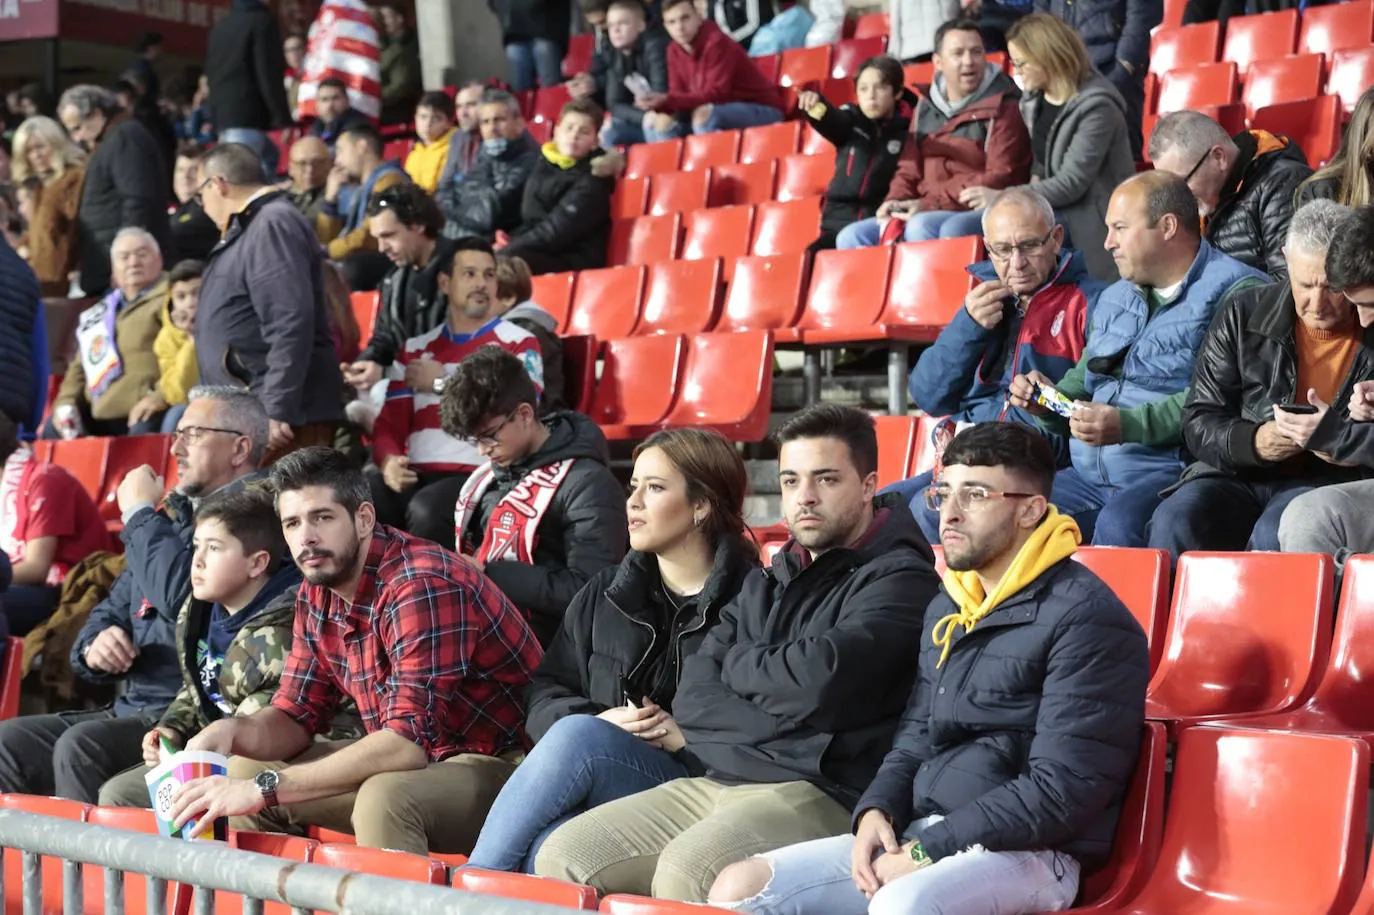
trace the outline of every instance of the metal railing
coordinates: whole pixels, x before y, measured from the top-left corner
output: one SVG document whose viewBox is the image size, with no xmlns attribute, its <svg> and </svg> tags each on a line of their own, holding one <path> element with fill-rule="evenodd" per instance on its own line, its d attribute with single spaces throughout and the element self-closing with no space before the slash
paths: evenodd
<svg viewBox="0 0 1374 915">
<path fill-rule="evenodd" d="M 178 840 L 13 810 L 0 810 L 0 856 L 18 851 L 22 854 L 23 915 L 43 915 L 42 855 L 62 859 L 63 915 L 84 915 L 82 865 L 104 867 L 104 915 L 125 915 L 123 885 L 125 872 L 148 877 L 147 915 L 166 915 L 168 881 L 194 887 L 194 915 L 213 915 L 216 890 L 242 895 L 244 915 L 262 915 L 264 900 L 285 903 L 298 913 L 325 912 L 361 915 L 565 915 L 572 909 L 351 872 L 234 849 L 219 842 Z M 0 900 L 5 899 L 4 868 L 0 865 Z"/>
</svg>

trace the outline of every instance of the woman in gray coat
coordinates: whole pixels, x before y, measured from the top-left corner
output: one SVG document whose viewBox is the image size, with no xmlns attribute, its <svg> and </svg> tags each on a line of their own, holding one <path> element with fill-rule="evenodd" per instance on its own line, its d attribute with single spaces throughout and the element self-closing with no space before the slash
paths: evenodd
<svg viewBox="0 0 1374 915">
<path fill-rule="evenodd" d="M 1069 235 L 1070 244 L 1083 252 L 1090 274 L 1099 279 L 1112 282 L 1118 278 L 1115 262 L 1103 246 L 1106 237 L 1105 214 L 1112 191 L 1135 172 L 1123 98 L 1111 82 L 1094 70 L 1080 36 L 1057 17 L 1044 13 L 1035 13 L 1019 19 L 1007 34 L 1008 48 L 1023 95 L 1019 106 L 1033 144 L 1032 184 L 1050 202 Z"/>
</svg>

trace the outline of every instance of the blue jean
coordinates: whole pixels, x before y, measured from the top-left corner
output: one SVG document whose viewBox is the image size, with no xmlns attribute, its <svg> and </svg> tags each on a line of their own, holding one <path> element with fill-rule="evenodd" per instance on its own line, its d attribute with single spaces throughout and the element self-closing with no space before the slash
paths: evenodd
<svg viewBox="0 0 1374 915">
<path fill-rule="evenodd" d="M 1103 486 L 1086 480 L 1072 467 L 1057 472 L 1052 498 L 1059 510 L 1075 519 L 1082 533 L 1083 542 L 1098 546 L 1119 546 L 1142 547 L 1147 546 L 1147 528 L 1152 516 L 1162 500 L 1161 491 L 1177 483 L 1179 471 L 1153 472 L 1135 480 L 1128 486 Z"/>
<path fill-rule="evenodd" d="M 218 143 L 237 143 L 251 148 L 261 160 L 265 177 L 268 182 L 275 182 L 278 171 L 280 154 L 276 144 L 272 142 L 265 132 L 250 128 L 233 127 L 223 129 L 218 132 Z"/>
<path fill-rule="evenodd" d="M 690 131 L 688 121 L 682 116 L 677 116 L 672 122 L 670 127 L 665 130 L 650 128 L 644 130 L 645 141 L 650 143 L 685 137 Z"/>
<path fill-rule="evenodd" d="M 746 102 L 728 102 L 710 106 L 710 115 L 699 125 L 693 125 L 693 133 L 698 134 L 776 124 L 783 120 L 782 112 L 776 107 Z"/>
<path fill-rule="evenodd" d="M 12 585 L 3 594 L 3 614 L 7 624 L 8 634 L 21 637 L 49 619 L 57 607 L 59 600 L 60 588 L 43 585 Z"/>
<path fill-rule="evenodd" d="M 628 146 L 646 142 L 646 134 L 641 122 L 631 122 L 614 116 L 601 130 L 600 139 L 602 147 L 608 149 L 615 146 Z"/>
<path fill-rule="evenodd" d="M 507 43 L 505 47 L 509 68 L 510 83 L 513 91 L 521 92 L 535 88 L 537 84 L 545 88 L 556 86 L 562 82 L 561 66 L 563 54 L 562 48 L 555 42 L 545 39 L 532 40 Z"/>
<path fill-rule="evenodd" d="M 1182 552 L 1197 550 L 1279 550 L 1279 522 L 1291 500 L 1314 488 L 1311 483 L 1300 480 L 1281 480 L 1261 482 L 1247 482 L 1228 476 L 1210 476 L 1189 480 L 1168 496 L 1155 511 L 1149 525 L 1149 547 L 1168 550 L 1176 562 Z"/>
<path fill-rule="evenodd" d="M 486 869 L 532 873 L 535 856 L 546 838 L 565 821 L 594 807 L 653 788 L 689 773 L 672 755 L 651 745 L 614 724 L 590 715 L 573 715 L 556 721 L 512 775 L 493 804 L 469 860 L 469 865 Z"/>
<path fill-rule="evenodd" d="M 979 846 L 951 855 L 919 871 L 905 875 L 884 886 L 869 900 L 856 887 L 851 874 L 852 835 L 843 835 L 794 845 L 760 856 L 769 862 L 773 875 L 763 890 L 751 899 L 726 905 L 712 901 L 713 905 L 761 915 L 805 915 L 822 912 L 831 915 L 1013 915 L 1068 909 L 1072 905 L 1079 886 L 1080 866 L 1073 857 L 1052 851 L 988 851 Z M 936 814 L 913 823 L 902 840 L 915 838 L 919 830 L 942 819 Z"/>
<path fill-rule="evenodd" d="M 188 406 L 187 402 L 171 406 L 163 415 L 160 432 L 163 434 L 170 435 L 175 433 L 181 416 L 185 413 Z"/>
<path fill-rule="evenodd" d="M 906 220 L 902 241 L 909 242 L 969 236 L 982 236 L 982 209 L 970 211 L 938 211 L 918 212 Z M 836 247 L 843 250 L 875 246 L 881 241 L 882 231 L 878 218 L 870 218 L 853 223 L 840 231 L 836 241 Z"/>
</svg>

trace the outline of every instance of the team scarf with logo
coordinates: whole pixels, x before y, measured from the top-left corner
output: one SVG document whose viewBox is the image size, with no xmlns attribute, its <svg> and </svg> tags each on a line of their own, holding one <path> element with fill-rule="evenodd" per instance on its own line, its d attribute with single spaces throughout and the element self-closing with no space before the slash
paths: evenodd
<svg viewBox="0 0 1374 915">
<path fill-rule="evenodd" d="M 88 400 L 95 401 L 123 374 L 124 368 L 116 343 L 116 321 L 121 308 L 127 304 L 120 290 L 113 290 L 95 304 L 80 313 L 77 324 L 77 344 L 85 379 Z"/>
<path fill-rule="evenodd" d="M 496 504 L 486 525 L 482 540 L 475 548 L 469 537 L 465 543 L 465 532 L 472 517 L 480 508 L 482 497 L 493 481 L 493 466 L 489 461 L 474 471 L 462 488 L 455 509 L 457 541 L 461 551 L 486 565 L 497 560 L 532 564 L 539 526 L 558 489 L 570 470 L 574 460 L 566 459 L 537 468 L 526 475 Z"/>
</svg>

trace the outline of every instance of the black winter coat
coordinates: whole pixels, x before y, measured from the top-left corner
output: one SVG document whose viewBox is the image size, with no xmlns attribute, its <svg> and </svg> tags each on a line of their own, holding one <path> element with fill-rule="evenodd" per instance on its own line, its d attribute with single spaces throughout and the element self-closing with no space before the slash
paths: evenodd
<svg viewBox="0 0 1374 915">
<path fill-rule="evenodd" d="M 167 206 L 170 196 L 169 170 L 156 140 L 143 124 L 125 114 L 118 114 L 111 118 L 87 164 L 78 215 L 81 288 L 87 296 L 102 296 L 111 286 L 110 246 L 120 228 L 138 226 L 150 232 L 163 251 L 171 251 Z"/>
<path fill-rule="evenodd" d="M 943 590 L 926 611 L 917 680 L 895 741 L 878 774 L 855 807 L 855 822 L 869 808 L 886 812 L 899 836 L 916 820 L 937 813 L 945 819 L 920 831 L 919 840 L 935 861 L 978 844 L 993 852 L 1055 849 L 1076 857 L 1087 871 L 1108 858 L 1120 810 L 1136 761 L 1143 724 L 1149 657 L 1146 636 L 1130 612 L 1098 577 L 1071 559 L 1063 559 L 987 615 L 969 633 L 958 627 L 952 650 L 941 668 L 936 667 L 941 651 L 931 636 L 936 622 L 957 609 Z"/>
<path fill-rule="evenodd" d="M 625 78 L 634 73 L 642 75 L 656 92 L 664 93 L 668 92 L 668 75 L 667 52 L 670 39 L 661 26 L 650 25 L 641 35 L 633 48 L 626 53 L 609 46 L 606 52 L 607 67 L 603 77 L 605 106 L 614 118 L 636 124 L 642 123 L 644 112 L 635 106 L 633 94 L 625 84 Z"/>
<path fill-rule="evenodd" d="M 537 742 L 558 719 L 575 714 L 596 714 L 626 702 L 621 679 L 627 680 L 637 692 L 671 711 L 679 680 L 646 684 L 644 674 L 663 654 L 672 653 L 679 678 L 686 659 L 698 649 L 708 629 L 717 623 L 721 607 L 736 597 L 747 576 L 754 573 L 758 565 L 757 551 L 743 541 L 728 539 L 718 545 L 711 573 L 694 603 L 691 618 L 675 620 L 672 633 L 666 632 L 656 613 L 654 593 L 662 587 L 657 562 L 653 555 L 631 551 L 620 564 L 603 570 L 583 587 L 569 606 L 562 625 L 535 672 L 526 693 L 527 733 Z"/>
<path fill-rule="evenodd" d="M 220 239 L 220 230 L 205 212 L 202 206 L 193 199 L 177 207 L 170 217 L 170 229 L 176 254 L 177 261 L 189 259 L 204 261 Z M 168 265 L 175 263 L 169 260 Z"/>
<path fill-rule="evenodd" d="M 1335 401 L 1309 442 L 1309 452 L 1280 464 L 1261 459 L 1255 449 L 1255 436 L 1259 426 L 1273 419 L 1273 404 L 1297 402 L 1296 310 L 1290 284 L 1283 282 L 1244 289 L 1229 298 L 1218 310 L 1200 348 L 1183 413 L 1183 433 L 1186 446 L 1197 462 L 1185 470 L 1184 480 L 1221 473 L 1256 482 L 1299 474 L 1316 482 L 1338 482 L 1363 478 L 1374 465 L 1374 432 L 1349 427 L 1374 425 L 1351 423 L 1346 414 L 1355 383 L 1374 379 L 1374 328 L 1366 329 L 1347 378 L 1342 382 Z M 1336 466 L 1315 456 L 1312 451 L 1328 453 L 1336 460 L 1363 466 L 1350 468 Z"/>
<path fill-rule="evenodd" d="M 1082 38 L 1094 67 L 1105 76 L 1119 68 L 1117 61 L 1124 60 L 1135 68 L 1137 78 L 1141 79 L 1148 64 L 1152 29 L 1163 19 L 1163 0 L 1034 0 L 1035 11 L 1050 13 L 1068 23 Z"/>
<path fill-rule="evenodd" d="M 615 183 L 614 177 L 596 175 L 593 170 L 593 161 L 604 154 L 599 150 L 565 170 L 552 163 L 541 153 L 525 186 L 520 213 L 520 222 L 503 254 L 524 257 L 535 272 L 571 271 L 605 266 L 611 218 L 610 202 Z"/>
<path fill-rule="evenodd" d="M 511 232 L 520 224 L 522 203 L 525 186 L 537 163 L 542 159 L 538 143 L 527 130 L 499 156 L 493 157 L 480 150 L 462 181 L 454 184 L 451 197 L 442 201 L 448 221 L 444 234 L 454 238 L 472 236 L 492 240 L 497 230 Z"/>
<path fill-rule="evenodd" d="M 566 53 L 570 29 L 571 17 L 571 0 L 488 0 L 490 8 L 497 17 L 502 30 L 503 42 L 507 45 L 541 38 L 554 43 Z"/>
<path fill-rule="evenodd" d="M 627 525 L 624 490 L 609 469 L 609 449 L 600 428 L 583 414 L 562 411 L 544 418 L 551 435 L 542 448 L 525 460 L 505 468 L 493 467 L 493 478 L 463 535 L 463 553 L 472 554 L 481 543 L 488 521 L 499 502 L 532 471 L 564 459 L 575 460 L 556 491 L 538 528 L 532 565 L 507 561 L 488 562 L 485 573 L 526 616 L 541 645 L 550 645 L 570 603 L 590 578 L 619 562 L 625 553 Z"/>
<path fill-rule="evenodd" d="M 387 273 L 379 287 L 380 305 L 369 340 L 359 359 L 373 361 L 385 367 L 392 364 L 408 339 L 431 331 L 446 319 L 448 300 L 438 289 L 437 278 L 441 266 L 449 264 L 454 244 L 451 239 L 439 238 L 428 263 L 420 267 L 396 266 Z"/>
<path fill-rule="evenodd" d="M 748 578 L 738 598 L 722 609 L 719 623 L 710 630 L 698 651 L 685 661 L 673 712 L 687 743 L 680 753 L 689 770 L 729 783 L 810 782 L 849 807 L 871 781 L 893 738 L 916 672 L 913 660 L 919 651 L 923 610 L 940 589 L 931 550 L 904 501 L 890 495 L 878 497 L 875 524 L 858 546 L 832 549 L 807 562 L 808 555 L 791 540 L 766 571 Z"/>
<path fill-rule="evenodd" d="M 856 105 L 848 104 L 838 108 L 827 103 L 819 119 L 806 111 L 807 120 L 837 149 L 835 173 L 826 191 L 821 224 L 823 233 L 837 233 L 848 224 L 874 216 L 886 197 L 904 145 L 910 134 L 910 110 L 880 122 L 871 121 Z"/>
<path fill-rule="evenodd" d="M 0 235 L 0 411 L 14 423 L 33 431 L 36 401 L 40 394 L 36 389 L 34 358 L 34 336 L 38 321 L 45 321 L 40 286 L 34 272 L 4 238 Z"/>
<path fill-rule="evenodd" d="M 1232 138 L 1241 151 L 1225 181 L 1217 209 L 1207 218 L 1205 238 L 1219 250 L 1278 279 L 1287 275 L 1286 262 L 1282 252 L 1295 204 L 1297 188 L 1312 172 L 1300 150 L 1287 138 L 1254 131 L 1245 131 Z"/>
<path fill-rule="evenodd" d="M 210 104 L 214 126 L 221 132 L 230 128 L 244 128 L 266 131 L 289 126 L 294 121 L 285 90 L 284 78 L 286 67 L 282 38 L 273 13 L 260 0 L 237 0 L 232 10 L 213 27 L 208 42 L 208 52 L 204 67 L 210 90 Z"/>
</svg>

